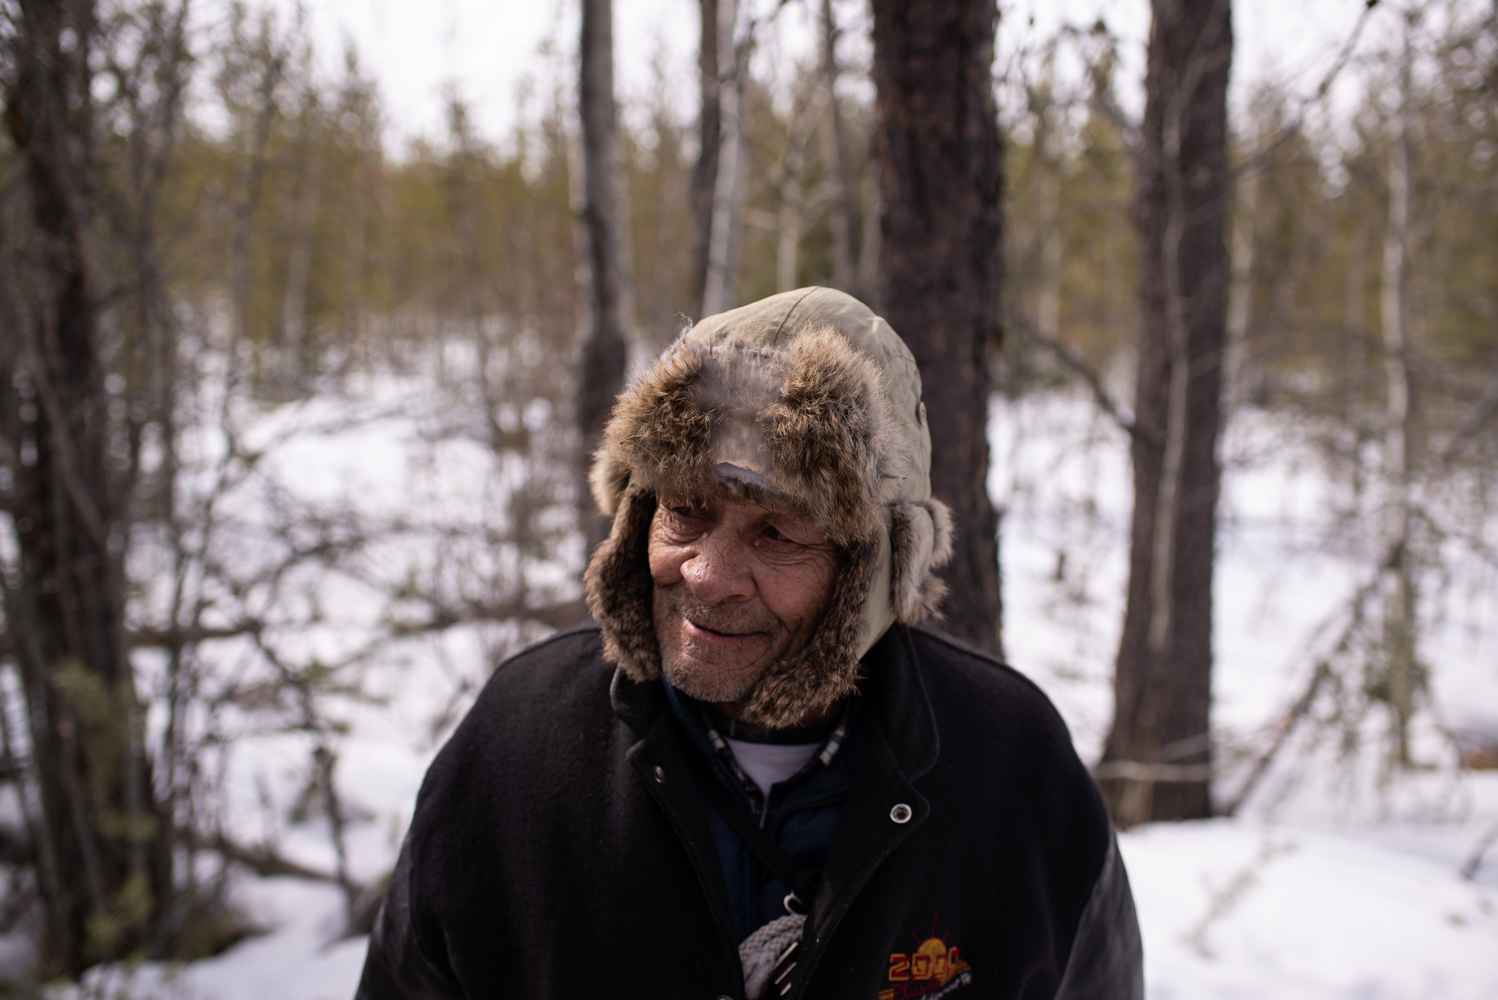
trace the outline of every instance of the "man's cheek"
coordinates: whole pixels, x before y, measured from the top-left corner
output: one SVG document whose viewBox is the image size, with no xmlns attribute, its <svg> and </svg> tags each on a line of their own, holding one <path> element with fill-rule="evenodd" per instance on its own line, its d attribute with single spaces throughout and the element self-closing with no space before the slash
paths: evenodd
<svg viewBox="0 0 1498 1000">
<path fill-rule="evenodd" d="M 648 563 L 651 576 L 656 585 L 669 586 L 682 581 L 682 566 L 686 560 L 684 554 L 668 546 L 652 546 L 649 554 Z"/>
</svg>

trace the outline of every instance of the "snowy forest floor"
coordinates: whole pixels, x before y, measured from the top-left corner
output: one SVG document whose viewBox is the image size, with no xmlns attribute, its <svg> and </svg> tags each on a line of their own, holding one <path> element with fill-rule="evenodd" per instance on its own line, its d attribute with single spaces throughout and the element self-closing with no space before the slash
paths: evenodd
<svg viewBox="0 0 1498 1000">
<path fill-rule="evenodd" d="M 1138 828 L 1121 837 L 1143 925 L 1148 993 L 1157 1000 L 1193 998 L 1489 998 L 1498 993 L 1498 845 L 1470 880 L 1460 868 L 1498 818 L 1498 772 L 1457 769 L 1451 734 L 1498 734 L 1498 578 L 1481 560 L 1444 550 L 1425 593 L 1422 660 L 1430 666 L 1429 692 L 1413 744 L 1421 770 L 1390 775 L 1381 767 L 1384 720 L 1376 704 L 1364 704 L 1336 725 L 1314 712 L 1297 730 L 1234 818 Z M 1110 667 L 1122 613 L 1129 491 L 1125 438 L 1077 397 L 1048 393 L 994 408 L 992 493 L 1002 508 L 1006 656 L 1050 694 L 1069 723 L 1084 760 L 1095 760 L 1108 724 Z M 1229 433 L 1215 602 L 1215 737 L 1227 768 L 1216 793 L 1228 802 L 1275 723 L 1303 690 L 1335 615 L 1363 579 L 1369 543 L 1357 507 L 1301 430 L 1250 412 Z M 365 392 L 369 420 L 343 421 L 339 403 L 313 401 L 248 420 L 249 433 L 278 444 L 256 472 L 307 504 L 345 504 L 369 515 L 405 511 L 483 522 L 511 474 L 472 442 L 431 433 L 433 416 L 377 403 L 413 399 L 413 385 L 374 379 Z M 499 654 L 517 649 L 540 633 L 465 625 L 393 646 L 362 667 L 364 695 L 336 709 L 347 730 L 339 747 L 339 790 L 355 818 L 347 844 L 349 869 L 360 880 L 376 879 L 391 866 L 423 771 Z M 260 933 L 216 957 L 185 966 L 104 967 L 60 997 L 341 1000 L 354 992 L 366 939 L 340 938 L 345 902 L 338 888 L 291 879 L 237 877 L 232 896 Z M 290 814 L 306 775 L 306 747 L 292 734 L 246 722 L 222 762 L 224 810 L 246 840 L 276 843 L 286 855 L 330 870 L 333 858 L 325 817 Z M 334 573 L 308 578 L 322 609 L 299 637 L 308 647 L 358 648 L 360 630 L 387 613 Z M 431 556 L 408 532 L 379 558 L 390 562 Z M 248 538 L 256 521 L 259 493 L 246 493 L 240 513 Z M 561 574 L 554 565 L 537 571 L 549 587 Z M 1485 537 L 1492 529 L 1480 515 L 1469 531 Z M 538 426 L 549 414 L 527 411 L 519 419 Z"/>
</svg>

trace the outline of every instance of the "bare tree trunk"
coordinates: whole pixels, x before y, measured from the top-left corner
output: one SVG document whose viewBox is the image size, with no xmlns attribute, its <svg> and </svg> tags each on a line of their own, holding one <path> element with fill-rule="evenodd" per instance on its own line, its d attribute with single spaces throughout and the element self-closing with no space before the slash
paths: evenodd
<svg viewBox="0 0 1498 1000">
<path fill-rule="evenodd" d="M 748 39 L 736 40 L 737 0 L 718 0 L 718 52 L 730 60 L 727 74 L 720 80 L 720 111 L 724 129 L 713 190 L 706 277 L 702 305 L 703 315 L 711 315 L 734 307 L 740 222 L 746 171 L 746 109 L 744 105 L 744 77 L 747 71 Z"/>
<path fill-rule="evenodd" d="M 364 299 L 372 196 L 378 183 L 380 156 L 377 106 L 372 83 L 362 76 L 356 51 L 350 44 L 344 54 L 344 73 L 334 114 L 346 132 L 350 114 L 357 120 L 351 133 L 352 151 L 355 159 L 347 208 L 342 212 L 343 253 L 339 309 L 339 331 L 344 365 L 354 365 L 358 351 L 370 349 L 363 334 L 365 309 Z"/>
<path fill-rule="evenodd" d="M 489 352 L 483 324 L 487 304 L 482 274 L 483 251 L 480 245 L 480 194 L 476 189 L 483 156 L 474 133 L 468 107 L 462 99 L 453 94 L 448 103 L 449 136 L 452 146 L 448 168 L 449 214 L 452 221 L 455 250 L 452 270 L 456 285 L 450 288 L 449 299 L 456 312 L 459 324 L 473 344 L 477 355 L 479 371 L 486 372 Z M 586 284 L 580 284 L 580 292 L 586 293 Z M 580 252 L 579 261 L 587 259 Z"/>
<path fill-rule="evenodd" d="M 91 48 L 99 32 L 95 6 L 85 0 L 64 4 L 23 0 L 10 43 L 17 78 L 6 98 L 5 123 L 24 166 L 32 246 L 30 302 L 3 354 L 0 411 L 21 414 L 23 457 L 15 466 L 14 520 L 19 544 L 18 586 L 5 586 L 5 611 L 27 702 L 40 815 L 38 848 L 44 916 L 44 965 L 49 972 L 77 974 L 93 962 L 149 947 L 172 902 L 171 858 L 160 836 L 162 822 L 143 739 L 143 722 L 126 645 L 124 567 L 127 500 L 107 457 L 111 424 L 90 255 L 90 180 L 95 177 Z"/>
<path fill-rule="evenodd" d="M 795 90 L 790 115 L 786 146 L 779 170 L 779 201 L 776 223 L 776 291 L 787 291 L 798 287 L 799 246 L 808 209 L 803 180 L 807 147 L 825 109 L 822 105 L 825 95 L 814 77 Z"/>
<path fill-rule="evenodd" d="M 1410 545 L 1414 400 L 1409 361 L 1409 341 L 1407 296 L 1412 186 L 1412 50 L 1416 13 L 1406 12 L 1399 78 L 1400 91 L 1396 134 L 1389 163 L 1389 213 L 1384 237 L 1381 312 L 1386 390 L 1383 458 L 1384 462 L 1383 597 L 1387 696 L 1393 718 L 1390 746 L 1390 760 L 1401 767 L 1410 764 L 1408 730 L 1418 678 L 1415 656 L 1415 593 Z"/>
<path fill-rule="evenodd" d="M 1226 93 L 1232 50 L 1229 0 L 1154 0 L 1136 214 L 1140 261 L 1140 326 L 1135 411 L 1139 432 L 1133 436 L 1134 504 L 1126 613 L 1116 668 L 1114 721 L 1097 773 L 1115 820 L 1122 827 L 1149 820 L 1209 816 L 1212 595 L 1216 508 L 1220 479 L 1217 448 L 1229 268 L 1224 240 L 1227 209 L 1226 144 Z"/>
<path fill-rule="evenodd" d="M 707 278 L 713 214 L 713 194 L 717 181 L 721 142 L 721 121 L 719 37 L 719 0 L 698 0 L 700 13 L 698 158 L 692 174 L 691 193 L 695 235 L 694 250 L 693 299 L 694 315 L 699 318 L 704 315 L 703 304 Z"/>
<path fill-rule="evenodd" d="M 307 294 L 312 258 L 313 227 L 320 197 L 322 161 L 316 118 L 320 114 L 314 93 L 308 92 L 304 109 L 301 171 L 289 232 L 290 248 L 281 329 L 285 356 L 282 361 L 289 386 L 301 383 L 306 357 L 307 317 Z"/>
<path fill-rule="evenodd" d="M 351 194 L 353 203 L 352 210 L 345 219 L 344 260 L 340 309 L 340 335 L 345 349 L 346 363 L 350 362 L 354 353 L 363 340 L 362 336 L 364 307 L 363 296 L 366 233 L 369 203 L 370 175 L 374 172 L 368 168 L 366 157 L 370 154 L 362 153 L 356 175 L 359 182 Z"/>
<path fill-rule="evenodd" d="M 839 68 L 835 49 L 839 33 L 830 0 L 821 0 L 821 74 L 826 103 L 826 113 L 822 123 L 823 156 L 827 166 L 831 197 L 829 220 L 833 243 L 833 286 L 862 298 L 866 291 L 859 287 L 858 274 L 860 230 L 851 159 L 848 147 L 847 128 L 837 93 Z"/>
<path fill-rule="evenodd" d="M 865 160 L 860 179 L 865 209 L 863 213 L 858 265 L 858 286 L 862 291 L 865 302 L 877 311 L 882 311 L 882 301 L 877 284 L 881 245 L 879 227 L 882 214 L 878 168 L 875 158 L 870 157 Z"/>
<path fill-rule="evenodd" d="M 1366 222 L 1360 219 L 1349 248 L 1345 277 L 1342 324 L 1343 330 L 1342 344 L 1346 343 L 1349 338 L 1360 335 L 1365 322 L 1364 307 L 1369 236 Z M 1345 352 L 1336 360 L 1346 362 Z"/>
<path fill-rule="evenodd" d="M 781 187 L 781 196 L 777 222 L 776 275 L 776 291 L 788 291 L 798 287 L 798 249 L 802 233 L 801 220 L 803 214 L 801 172 L 801 152 L 793 146 L 787 152 Z"/>
<path fill-rule="evenodd" d="M 262 40 L 265 49 L 262 53 L 261 75 L 256 90 L 258 103 L 245 170 L 244 195 L 236 209 L 231 255 L 233 315 L 229 363 L 234 364 L 235 351 L 250 337 L 250 244 L 255 214 L 259 207 L 271 130 L 279 110 L 276 95 L 285 71 L 288 54 L 275 40 L 267 29 L 263 29 Z"/>
<path fill-rule="evenodd" d="M 130 338 L 137 344 L 136 358 L 127 361 L 136 384 L 128 418 L 131 454 L 119 496 L 138 499 L 142 470 L 141 443 L 143 424 L 155 422 L 160 458 L 148 493 L 147 516 L 166 523 L 179 553 L 181 525 L 176 518 L 177 454 L 178 347 L 176 322 L 160 260 L 157 212 L 174 156 L 192 64 L 187 41 L 188 0 L 179 0 L 175 9 L 153 5 L 139 12 L 146 42 L 137 50 L 130 84 L 120 84 L 132 113 L 129 203 L 125 208 L 135 216 L 129 231 L 130 254 L 136 270 L 137 326 Z M 197 902 L 191 850 L 182 859 L 183 885 L 174 884 L 175 823 L 179 801 L 176 777 L 177 739 L 169 724 L 152 765 L 165 773 L 154 809 L 158 818 L 150 849 L 155 852 L 160 917 L 150 929 L 146 953 L 161 956 L 178 950 L 188 910 Z M 146 758 L 146 727 L 143 707 L 133 725 L 134 753 Z M 174 643 L 168 651 L 168 672 L 174 685 L 181 668 L 181 643 Z M 121 517 L 120 536 L 128 540 L 131 516 L 128 505 Z M 123 552 L 120 563 L 122 576 L 126 565 Z"/>
<path fill-rule="evenodd" d="M 787 146 L 780 170 L 780 196 L 777 223 L 776 276 L 777 291 L 787 291 L 798 287 L 798 252 L 805 209 L 802 178 L 805 148 L 809 137 L 810 125 L 815 119 L 815 97 L 805 101 L 799 93 L 793 104 Z"/>
<path fill-rule="evenodd" d="M 1036 199 L 1040 204 L 1039 216 L 1043 227 L 1040 251 L 1041 272 L 1036 309 L 1036 324 L 1042 335 L 1053 341 L 1059 339 L 1063 261 L 1061 185 L 1061 155 L 1055 147 L 1053 115 L 1055 111 L 1055 104 L 1049 97 L 1036 95 L 1031 101 L 1032 111 L 1036 122 L 1033 153 L 1038 169 Z"/>
<path fill-rule="evenodd" d="M 1231 281 L 1228 297 L 1226 326 L 1227 348 L 1222 410 L 1230 420 L 1244 401 L 1245 389 L 1243 384 L 1245 359 L 1252 318 L 1252 303 L 1256 217 L 1262 169 L 1250 168 L 1238 177 L 1236 191 L 1239 212 L 1233 226 L 1230 263 Z"/>
<path fill-rule="evenodd" d="M 956 636 L 990 651 L 1002 649 L 996 515 L 986 488 L 989 457 L 986 429 L 990 383 L 989 356 L 997 340 L 1001 273 L 1002 167 L 991 72 L 997 8 L 984 0 L 874 0 L 874 76 L 877 90 L 876 131 L 882 194 L 879 279 L 885 316 L 911 347 L 926 387 L 933 455 L 932 492 L 952 507 L 957 521 L 956 552 L 944 576 L 952 588 L 946 605 L 946 625 Z"/>
<path fill-rule="evenodd" d="M 612 0 L 583 0 L 579 93 L 582 134 L 582 202 L 578 215 L 577 242 L 579 301 L 580 352 L 577 415 L 582 441 L 579 481 L 579 509 L 588 550 L 608 536 L 608 521 L 593 511 L 587 486 L 587 472 L 617 392 L 622 387 L 628 355 L 621 317 L 619 204 L 612 46 Z"/>
</svg>

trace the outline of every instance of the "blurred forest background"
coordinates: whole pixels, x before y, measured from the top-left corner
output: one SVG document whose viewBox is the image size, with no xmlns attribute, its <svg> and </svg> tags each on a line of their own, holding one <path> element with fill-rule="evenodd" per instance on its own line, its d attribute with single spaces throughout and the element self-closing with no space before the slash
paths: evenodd
<svg viewBox="0 0 1498 1000">
<path fill-rule="evenodd" d="M 349 867 L 346 833 L 361 816 L 338 792 L 348 705 L 370 701 L 365 666 L 447 631 L 471 626 L 489 662 L 580 616 L 579 397 L 582 156 L 571 48 L 555 46 L 556 73 L 528 90 L 510 135 L 480 135 L 462 98 L 449 99 L 445 133 L 389 150 L 376 71 L 349 49 L 339 75 L 319 72 L 304 19 L 238 2 L 209 17 L 167 0 L 0 2 L 0 82 L 9 102 L 0 148 L 0 585 L 0 929 L 35 931 L 43 974 L 76 973 L 102 958 L 209 954 L 243 932 L 220 892 L 230 867 L 331 880 L 345 890 L 350 927 L 368 926 L 380 885 Z M 1498 449 L 1498 9 L 1475 2 L 1370 10 L 1383 21 L 1320 70 L 1359 89 L 1345 116 L 1314 90 L 1264 78 L 1230 121 L 1231 207 L 1222 419 L 1270 413 L 1340 492 L 1329 533 L 1368 582 L 1352 594 L 1300 696 L 1234 763 L 1238 803 L 1295 726 L 1315 724 L 1357 742 L 1378 721 L 1372 752 L 1392 770 L 1415 765 L 1407 728 L 1429 705 L 1419 635 L 1455 559 L 1498 570 L 1491 527 Z M 630 361 L 647 359 L 702 313 L 813 283 L 840 287 L 885 309 L 867 11 L 850 0 L 797 0 L 814 6 L 823 35 L 816 59 L 763 71 L 751 54 L 776 28 L 774 6 L 731 23 L 719 73 L 732 85 L 732 154 L 740 157 L 716 286 L 701 265 L 701 121 L 666 82 L 618 116 L 618 319 Z M 1125 426 L 1139 306 L 1134 210 L 1141 125 L 1120 108 L 1117 40 L 1101 21 L 1004 51 L 994 73 L 1003 154 L 1003 282 L 988 369 L 997 406 L 1036 394 L 1077 390 Z M 458 446 L 484 474 L 478 514 L 431 507 L 372 514 L 297 490 L 320 470 L 278 459 L 301 440 L 411 416 L 432 451 Z M 273 733 L 304 762 L 294 793 L 228 788 L 233 746 L 246 732 Z M 319 867 L 225 821 L 242 798 L 292 824 L 313 822 L 331 847 Z M 463 680 L 431 715 L 432 742 L 447 731 L 481 678 Z M 93 582 L 75 591 L 38 567 L 64 550 Z M 74 355 L 37 332 L 88 322 L 96 334 Z M 1385 530 L 1393 475 L 1405 526 L 1392 549 Z M 43 129 L 55 130 L 50 162 L 25 154 Z M 45 648 L 48 615 L 77 643 Z M 50 34 L 40 62 L 25 48 L 37 23 Z M 46 73 L 50 103 L 22 105 Z M 1465 747 L 1468 765 L 1490 764 L 1491 749 Z"/>
</svg>

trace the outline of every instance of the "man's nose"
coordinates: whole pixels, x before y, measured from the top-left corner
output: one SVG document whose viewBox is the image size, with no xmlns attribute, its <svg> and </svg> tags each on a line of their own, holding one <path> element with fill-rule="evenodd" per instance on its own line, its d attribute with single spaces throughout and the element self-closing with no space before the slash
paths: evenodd
<svg viewBox="0 0 1498 1000">
<path fill-rule="evenodd" d="M 748 545 L 736 534 L 719 525 L 701 537 L 695 553 L 682 567 L 682 574 L 696 599 L 709 605 L 747 599 L 754 596 L 756 584 L 750 571 Z"/>
</svg>

